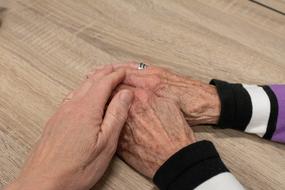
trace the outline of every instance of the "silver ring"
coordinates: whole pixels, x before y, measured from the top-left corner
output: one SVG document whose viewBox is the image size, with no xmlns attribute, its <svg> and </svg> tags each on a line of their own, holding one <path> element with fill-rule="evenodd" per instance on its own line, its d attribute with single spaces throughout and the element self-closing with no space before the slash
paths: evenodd
<svg viewBox="0 0 285 190">
<path fill-rule="evenodd" d="M 147 68 L 147 65 L 143 63 L 139 63 L 138 68 L 138 70 L 142 70 Z"/>
</svg>

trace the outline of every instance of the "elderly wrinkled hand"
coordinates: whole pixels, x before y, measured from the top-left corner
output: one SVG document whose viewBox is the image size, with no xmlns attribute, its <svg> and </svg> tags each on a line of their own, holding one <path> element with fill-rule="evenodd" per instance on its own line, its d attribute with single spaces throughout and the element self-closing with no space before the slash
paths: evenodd
<svg viewBox="0 0 285 190">
<path fill-rule="evenodd" d="M 151 91 L 158 96 L 173 100 L 180 108 L 185 115 L 185 117 L 191 125 L 204 124 L 217 124 L 220 114 L 220 101 L 215 87 L 211 85 L 195 80 L 189 77 L 180 75 L 166 69 L 153 66 L 149 66 L 145 69 L 141 70 L 138 70 L 138 63 L 130 62 L 132 63 L 115 65 L 116 69 L 125 69 L 126 73 L 126 77 L 124 81 L 125 84 L 146 89 Z"/>
<path fill-rule="evenodd" d="M 164 98 L 158 96 L 151 91 L 139 88 L 134 88 L 127 86 L 121 86 L 120 89 L 128 89 L 133 91 L 135 98 L 129 112 L 127 123 L 122 132 L 119 143 L 118 150 L 118 154 L 130 165 L 142 174 L 152 179 L 155 173 L 164 162 L 179 150 L 186 146 L 195 142 L 195 138 L 191 129 L 188 125 L 182 113 L 174 101 Z"/>
<path fill-rule="evenodd" d="M 16 189 L 30 190 L 34 189 L 49 190 L 47 189 L 58 190 L 71 189 L 75 190 L 90 189 L 102 176 L 116 151 L 118 138 L 121 130 L 127 118 L 129 109 L 133 98 L 132 92 L 125 90 L 118 92 L 112 99 L 106 109 L 106 105 L 113 91 L 120 82 L 122 82 L 125 76 L 125 72 L 121 70 L 113 71 L 113 66 L 108 66 L 97 70 L 76 90 L 67 97 L 55 115 L 49 120 L 39 141 L 26 162 L 20 175 L 7 189 L 11 190 Z"/>
</svg>

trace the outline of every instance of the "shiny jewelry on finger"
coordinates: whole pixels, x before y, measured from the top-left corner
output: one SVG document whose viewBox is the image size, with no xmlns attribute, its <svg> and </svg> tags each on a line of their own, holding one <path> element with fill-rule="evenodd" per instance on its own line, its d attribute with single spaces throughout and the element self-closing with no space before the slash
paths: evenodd
<svg viewBox="0 0 285 190">
<path fill-rule="evenodd" d="M 139 63 L 138 68 L 138 70 L 143 70 L 147 68 L 147 65 L 143 63 Z"/>
</svg>

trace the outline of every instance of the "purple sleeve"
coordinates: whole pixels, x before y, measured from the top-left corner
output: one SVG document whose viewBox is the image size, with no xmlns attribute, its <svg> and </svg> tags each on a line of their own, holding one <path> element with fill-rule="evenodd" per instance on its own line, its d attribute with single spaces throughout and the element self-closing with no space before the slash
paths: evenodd
<svg viewBox="0 0 285 190">
<path fill-rule="evenodd" d="M 273 134 L 271 138 L 273 141 L 285 143 L 285 85 L 271 85 L 268 87 L 272 90 L 276 97 L 277 101 L 278 110 L 277 117 L 276 126 Z"/>
<path fill-rule="evenodd" d="M 266 85 L 260 86 L 256 85 L 236 84 L 218 80 L 213 80 L 209 83 L 216 86 L 221 100 L 221 115 L 218 123 L 218 127 L 225 128 L 232 128 L 254 134 L 266 139 L 281 143 L 285 143 L 285 85 Z"/>
</svg>

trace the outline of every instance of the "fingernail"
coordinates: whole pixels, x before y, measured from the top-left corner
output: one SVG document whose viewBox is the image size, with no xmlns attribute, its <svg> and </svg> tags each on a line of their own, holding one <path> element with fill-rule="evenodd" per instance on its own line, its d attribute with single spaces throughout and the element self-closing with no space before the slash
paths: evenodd
<svg viewBox="0 0 285 190">
<path fill-rule="evenodd" d="M 120 100 L 122 100 L 125 104 L 130 105 L 132 103 L 133 99 L 134 96 L 132 92 L 128 90 L 123 90 L 120 94 Z"/>
</svg>

